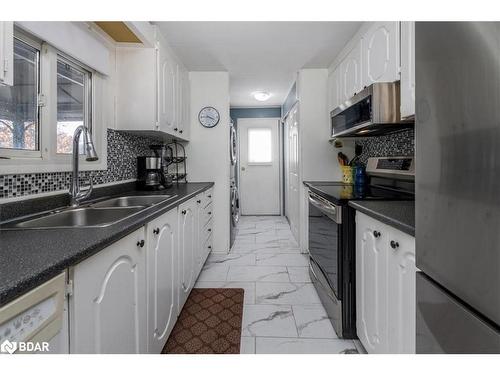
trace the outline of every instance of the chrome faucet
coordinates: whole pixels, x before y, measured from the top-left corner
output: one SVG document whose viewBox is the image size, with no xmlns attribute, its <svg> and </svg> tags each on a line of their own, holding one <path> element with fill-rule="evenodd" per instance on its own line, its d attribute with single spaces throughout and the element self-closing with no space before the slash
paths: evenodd
<svg viewBox="0 0 500 375">
<path fill-rule="evenodd" d="M 84 132 L 84 149 L 87 161 L 97 161 L 98 157 L 90 134 L 88 130 L 85 126 L 82 125 L 77 127 L 74 133 L 73 139 L 72 162 L 72 179 L 69 193 L 71 197 L 71 207 L 78 207 L 81 200 L 83 200 L 90 196 L 93 186 L 92 178 L 90 176 L 90 186 L 85 190 L 81 190 L 79 178 L 79 143 L 80 135 Z"/>
</svg>

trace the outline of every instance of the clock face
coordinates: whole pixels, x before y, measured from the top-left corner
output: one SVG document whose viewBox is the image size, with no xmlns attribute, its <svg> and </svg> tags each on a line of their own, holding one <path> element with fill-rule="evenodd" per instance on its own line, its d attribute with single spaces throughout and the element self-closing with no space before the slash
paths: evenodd
<svg viewBox="0 0 500 375">
<path fill-rule="evenodd" d="M 202 126 L 209 128 L 211 128 L 215 127 L 218 123 L 220 119 L 220 117 L 219 113 L 215 108 L 211 107 L 204 107 L 199 113 L 198 119 Z"/>
</svg>

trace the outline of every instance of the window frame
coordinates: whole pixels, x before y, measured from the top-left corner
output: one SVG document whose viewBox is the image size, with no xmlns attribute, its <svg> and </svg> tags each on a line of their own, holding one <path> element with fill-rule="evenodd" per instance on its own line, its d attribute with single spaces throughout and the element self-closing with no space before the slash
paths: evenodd
<svg viewBox="0 0 500 375">
<path fill-rule="evenodd" d="M 57 96 L 57 64 L 60 60 L 78 70 L 84 72 L 85 79 L 84 88 L 85 92 L 84 93 L 85 98 L 84 107 L 84 125 L 89 131 L 93 138 L 94 102 L 93 79 L 94 75 L 93 71 L 85 65 L 58 51 L 56 61 L 56 79 L 55 86 L 56 84 L 55 92 Z M 55 102 L 56 107 L 55 134 L 52 134 L 55 142 L 55 148 L 52 150 L 54 158 L 58 158 L 66 159 L 67 157 L 72 155 L 72 153 L 57 153 L 57 98 Z"/>
<path fill-rule="evenodd" d="M 9 155 L 0 154 L 0 175 L 26 173 L 42 173 L 63 172 L 72 171 L 72 154 L 57 154 L 57 62 L 59 57 L 72 64 L 90 73 L 91 81 L 88 87 L 90 99 L 85 102 L 89 108 L 85 115 L 90 116 L 89 121 L 91 125 L 91 133 L 99 158 L 97 162 L 87 162 L 84 156 L 80 154 L 80 170 L 107 170 L 107 127 L 105 123 L 109 115 L 109 102 L 106 95 L 109 83 L 105 76 L 47 43 L 30 36 L 15 26 L 14 37 L 20 36 L 40 45 L 39 62 L 39 116 L 39 151 L 37 155 L 24 155 L 22 150 L 11 150 L 16 152 Z M 34 151 L 27 151 L 34 154 Z"/>
<path fill-rule="evenodd" d="M 29 46 L 37 51 L 37 67 L 36 72 L 37 98 L 36 113 L 38 130 L 37 133 L 38 150 L 16 149 L 0 148 L 0 157 L 4 160 L 11 160 L 19 158 L 34 159 L 40 159 L 42 156 L 42 125 L 41 114 L 40 97 L 42 93 L 42 84 L 41 80 L 42 66 L 41 56 L 42 50 L 42 44 L 35 39 L 20 31 L 15 30 L 14 35 L 14 44 L 16 39 Z"/>
</svg>

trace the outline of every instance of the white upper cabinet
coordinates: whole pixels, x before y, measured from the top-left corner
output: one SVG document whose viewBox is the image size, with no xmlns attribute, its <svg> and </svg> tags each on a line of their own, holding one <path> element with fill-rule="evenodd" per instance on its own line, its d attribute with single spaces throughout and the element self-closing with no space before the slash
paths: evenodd
<svg viewBox="0 0 500 375">
<path fill-rule="evenodd" d="M 349 52 L 340 65 L 341 93 L 340 98 L 342 102 L 352 97 L 362 89 L 361 72 L 361 67 L 362 63 L 361 56 L 361 51 L 362 41 L 359 41 Z"/>
<path fill-rule="evenodd" d="M 159 32 L 157 32 L 155 47 L 117 47 L 116 59 L 117 75 L 116 81 L 117 89 L 117 129 L 144 132 L 159 131 L 183 140 L 188 140 L 189 128 L 189 118 L 183 114 L 183 109 L 190 100 L 189 89 L 181 88 L 183 80 L 183 75 L 188 74 L 187 70 L 172 52 L 167 42 Z"/>
<path fill-rule="evenodd" d="M 158 42 L 157 52 L 158 56 L 158 124 L 159 130 L 163 131 L 169 134 L 173 132 L 174 126 L 175 103 L 176 77 L 176 65 L 160 42 Z"/>
<path fill-rule="evenodd" d="M 364 35 L 362 39 L 363 73 L 363 86 L 368 86 L 373 83 L 378 82 L 391 82 L 399 80 L 399 22 L 375 22 Z"/>
<path fill-rule="evenodd" d="M 415 115 L 415 22 L 401 22 L 401 115 L 402 119 L 409 119 Z"/>
<path fill-rule="evenodd" d="M 9 21 L 0 21 L 0 85 L 5 85 L 12 86 L 14 83 L 14 77 L 13 70 L 14 66 L 13 53 L 13 22 Z"/>
</svg>

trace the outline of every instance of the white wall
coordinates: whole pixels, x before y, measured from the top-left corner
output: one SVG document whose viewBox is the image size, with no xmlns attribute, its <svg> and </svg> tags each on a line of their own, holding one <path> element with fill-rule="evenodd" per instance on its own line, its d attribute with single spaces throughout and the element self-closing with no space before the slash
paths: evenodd
<svg viewBox="0 0 500 375">
<path fill-rule="evenodd" d="M 330 136 L 330 121 L 327 106 L 328 97 L 327 90 L 328 69 L 303 69 L 298 72 L 297 85 L 299 104 L 299 133 L 301 152 L 301 171 L 302 181 L 341 181 L 342 174 L 337 159 L 338 152 L 342 151 L 350 157 L 353 153 L 353 142 L 344 142 L 344 148 L 336 148 L 329 142 Z M 301 182 L 300 189 L 301 200 L 300 205 L 300 245 L 303 250 L 308 249 L 307 222 L 308 208 L 306 196 L 306 188 Z"/>
<path fill-rule="evenodd" d="M 193 182 L 215 182 L 214 195 L 213 199 L 214 205 L 213 252 L 225 253 L 229 252 L 229 226 L 230 220 L 229 209 L 230 185 L 229 187 L 230 167 L 229 144 L 229 126 L 230 120 L 229 109 L 229 74 L 225 72 L 190 72 L 191 96 L 191 118 L 190 141 L 186 145 L 188 181 Z M 215 128 L 207 129 L 201 126 L 198 121 L 198 113 L 204 106 L 211 106 L 217 109 L 221 116 L 219 124 Z"/>
</svg>

